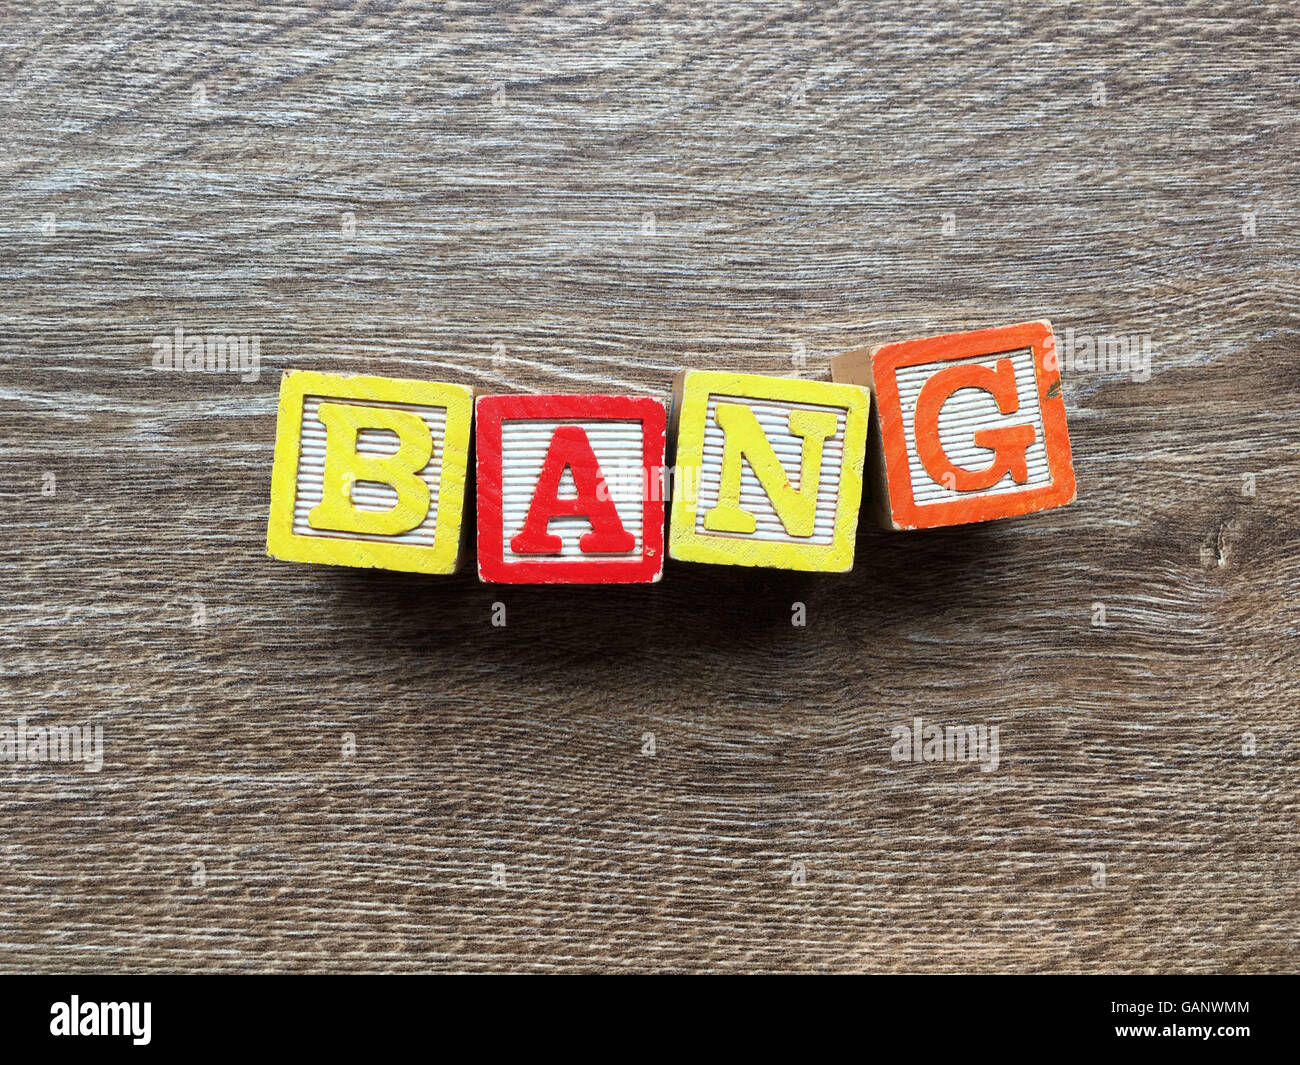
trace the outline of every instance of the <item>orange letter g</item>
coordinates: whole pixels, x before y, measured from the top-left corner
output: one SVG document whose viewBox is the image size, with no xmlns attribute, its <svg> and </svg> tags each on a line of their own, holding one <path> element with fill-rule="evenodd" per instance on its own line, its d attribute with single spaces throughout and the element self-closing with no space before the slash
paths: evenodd
<svg viewBox="0 0 1300 1065">
<path fill-rule="evenodd" d="M 979 491 L 993 487 L 1008 473 L 1017 484 L 1028 481 L 1027 450 L 1036 438 L 1033 425 L 1004 426 L 977 430 L 973 436 L 974 444 L 995 452 L 991 465 L 982 470 L 971 471 L 953 464 L 943 449 L 938 428 L 940 412 L 949 398 L 961 388 L 977 388 L 992 394 L 1002 414 L 1013 414 L 1019 406 L 1014 365 L 1010 359 L 1001 358 L 994 369 L 978 363 L 950 367 L 934 374 L 923 387 L 917 401 L 914 428 L 918 456 L 933 480 L 956 491 Z"/>
</svg>

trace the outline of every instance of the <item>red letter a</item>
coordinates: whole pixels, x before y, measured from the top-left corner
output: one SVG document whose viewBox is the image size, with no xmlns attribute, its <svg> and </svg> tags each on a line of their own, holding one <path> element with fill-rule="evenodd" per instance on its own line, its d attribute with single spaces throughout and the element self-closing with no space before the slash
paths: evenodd
<svg viewBox="0 0 1300 1065">
<path fill-rule="evenodd" d="M 635 538 L 624 529 L 616 508 L 604 485 L 604 478 L 585 431 L 580 426 L 561 426 L 554 431 L 523 529 L 511 541 L 511 550 L 518 554 L 558 554 L 563 546 L 562 538 L 548 532 L 549 519 L 559 516 L 586 516 L 592 529 L 579 539 L 579 548 L 585 553 L 610 553 L 629 552 L 635 548 Z M 566 467 L 571 470 L 578 496 L 571 498 L 558 498 L 559 485 Z"/>
</svg>

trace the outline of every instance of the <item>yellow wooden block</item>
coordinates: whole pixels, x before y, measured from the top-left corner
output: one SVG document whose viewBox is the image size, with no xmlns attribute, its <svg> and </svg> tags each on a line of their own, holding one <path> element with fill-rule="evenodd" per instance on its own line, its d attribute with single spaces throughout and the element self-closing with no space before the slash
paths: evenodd
<svg viewBox="0 0 1300 1065">
<path fill-rule="evenodd" d="M 473 389 L 459 385 L 364 376 L 341 376 L 310 372 L 286 372 L 281 383 L 267 541 L 268 554 L 280 560 L 428 573 L 453 573 L 460 559 L 467 470 L 473 408 Z"/>
<path fill-rule="evenodd" d="M 683 561 L 839 572 L 851 570 L 861 495 L 870 391 L 854 385 L 712 371 L 687 371 L 675 380 L 676 471 L 670 523 L 670 557 Z"/>
</svg>

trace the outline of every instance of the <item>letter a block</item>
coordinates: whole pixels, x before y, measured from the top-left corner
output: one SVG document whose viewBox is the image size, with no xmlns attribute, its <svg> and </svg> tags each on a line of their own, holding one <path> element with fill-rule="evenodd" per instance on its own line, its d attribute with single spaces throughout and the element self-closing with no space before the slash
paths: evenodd
<svg viewBox="0 0 1300 1065">
<path fill-rule="evenodd" d="M 656 398 L 603 395 L 500 395 L 479 397 L 476 403 L 478 562 L 480 579 L 487 582 L 526 584 L 591 583 L 648 583 L 661 579 L 664 553 L 663 469 L 666 443 L 666 405 Z"/>
<path fill-rule="evenodd" d="M 669 552 L 674 559 L 697 562 L 840 572 L 852 569 L 866 442 L 869 396 L 865 389 L 844 384 L 708 371 L 689 371 L 676 378 L 674 408 L 677 430 L 677 478 L 673 496 Z"/>
<path fill-rule="evenodd" d="M 896 529 L 919 529 L 1003 518 L 1069 504 L 1076 494 L 1054 338 L 1050 323 L 1041 321 L 857 349 L 832 359 L 832 378 L 869 386 L 873 394 L 872 516 L 884 526 Z"/>
<path fill-rule="evenodd" d="M 460 552 L 473 401 L 472 389 L 459 385 L 359 376 L 339 376 L 310 372 L 290 372 L 281 381 L 267 546 L 269 555 L 282 560 L 427 573 L 454 572 Z"/>
</svg>

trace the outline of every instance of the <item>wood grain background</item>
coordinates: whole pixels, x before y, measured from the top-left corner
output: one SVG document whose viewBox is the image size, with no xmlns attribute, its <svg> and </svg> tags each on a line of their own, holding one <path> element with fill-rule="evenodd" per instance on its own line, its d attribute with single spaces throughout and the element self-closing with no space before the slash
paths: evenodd
<svg viewBox="0 0 1300 1065">
<path fill-rule="evenodd" d="M 1297 966 L 1299 465 L 1296 448 L 1300 34 L 1294 5 L 706 4 L 643 4 L 4 5 L 0 12 L 0 491 L 0 725 L 102 723 L 106 765 L 97 775 L 67 764 L 0 764 L 0 966 L 7 970 L 486 970 L 1281 971 Z M 1091 337 L 1147 335 L 1152 376 L 1064 367 L 1080 500 L 1065 510 L 1001 524 L 911 535 L 862 530 L 853 574 L 827 578 L 671 564 L 661 585 L 633 590 L 531 589 L 273 563 L 264 556 L 276 389 L 286 367 L 442 379 L 498 390 L 667 390 L 674 370 L 707 367 L 826 377 L 829 356 L 861 344 L 1042 317 Z M 150 343 L 177 327 L 260 337 L 261 379 L 154 371 Z M 919 715 L 938 724 L 999 724 L 1002 766 L 892 763 L 890 729 Z"/>
</svg>

